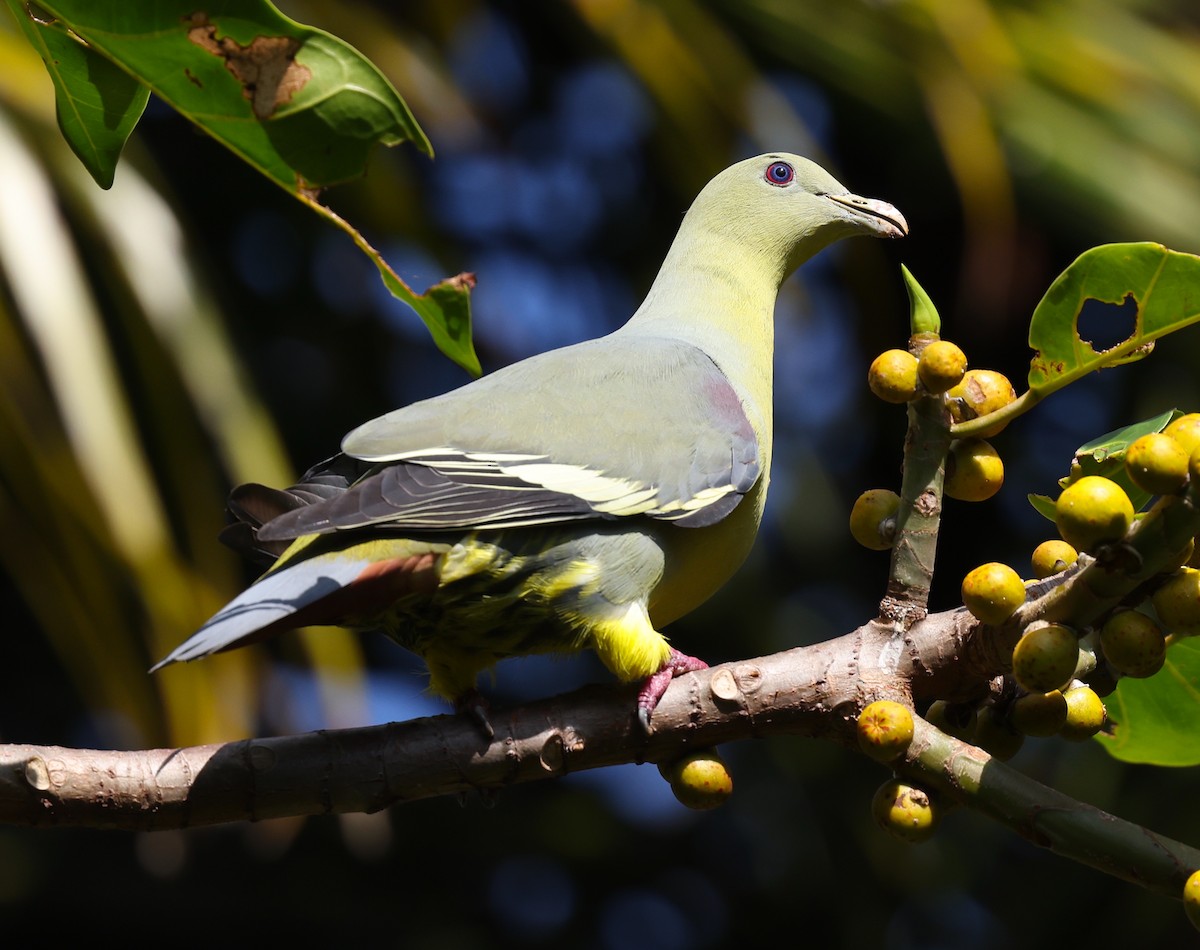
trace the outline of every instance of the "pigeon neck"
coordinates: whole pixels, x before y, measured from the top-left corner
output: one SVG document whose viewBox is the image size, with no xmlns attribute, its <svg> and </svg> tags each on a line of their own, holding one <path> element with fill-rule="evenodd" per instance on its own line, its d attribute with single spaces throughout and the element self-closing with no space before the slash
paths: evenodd
<svg viewBox="0 0 1200 950">
<path fill-rule="evenodd" d="M 746 241 L 719 232 L 689 233 L 685 222 L 643 304 L 630 320 L 622 332 L 676 338 L 696 346 L 712 358 L 741 396 L 752 424 L 761 436 L 770 434 L 772 399 L 772 370 L 774 339 L 774 307 L 779 285 L 788 272 L 788 264 L 781 253 L 766 255 L 748 247 Z"/>
</svg>

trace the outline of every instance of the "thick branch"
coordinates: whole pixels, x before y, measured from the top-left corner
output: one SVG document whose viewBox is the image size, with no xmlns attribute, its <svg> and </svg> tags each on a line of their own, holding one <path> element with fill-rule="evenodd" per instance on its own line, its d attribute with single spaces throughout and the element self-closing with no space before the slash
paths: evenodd
<svg viewBox="0 0 1200 950">
<path fill-rule="evenodd" d="M 910 691 L 926 695 L 961 678 L 974 679 L 980 653 L 972 648 L 996 631 L 976 624 L 962 611 L 931 615 L 908 629 L 874 621 L 836 640 L 756 659 L 736 662 L 677 678 L 653 715 L 654 733 L 644 736 L 636 722 L 631 690 L 593 687 L 491 715 L 496 738 L 488 742 L 468 717 L 445 715 L 396 724 L 170 750 L 111 752 L 17 745 L 0 746 L 0 823 L 152 830 L 277 817 L 377 810 L 423 798 L 492 789 L 620 763 L 670 760 L 687 749 L 776 734 L 821 737 L 854 747 L 856 716 L 867 703 L 884 697 L 912 705 Z M 918 720 L 915 740 L 901 769 L 1008 825 L 1041 847 L 1177 898 L 1187 872 L 1200 866 L 1200 852 L 1093 809 L 1042 785 Z"/>
<path fill-rule="evenodd" d="M 654 734 L 644 737 L 636 723 L 630 690 L 590 688 L 491 715 L 496 738 L 488 743 L 470 718 L 447 715 L 379 726 L 170 750 L 111 752 L 0 745 L 0 821 L 30 825 L 62 825 L 136 829 L 162 829 L 282 816 L 377 810 L 421 798 L 510 785 L 618 763 L 674 758 L 684 749 L 773 734 L 820 735 L 852 743 L 854 718 L 865 703 L 880 697 L 907 700 L 906 681 L 896 670 L 911 649 L 882 628 L 870 625 L 836 640 L 753 660 L 732 663 L 677 679 L 653 715 Z"/>
<path fill-rule="evenodd" d="M 1091 867 L 1175 899 L 1180 899 L 1188 876 L 1200 866 L 1200 851 L 1094 808 L 1039 783 L 972 746 L 946 735 L 922 720 L 917 720 L 913 741 L 902 771 L 926 785 L 940 788 L 951 797 L 994 818 L 1038 846 Z"/>
</svg>

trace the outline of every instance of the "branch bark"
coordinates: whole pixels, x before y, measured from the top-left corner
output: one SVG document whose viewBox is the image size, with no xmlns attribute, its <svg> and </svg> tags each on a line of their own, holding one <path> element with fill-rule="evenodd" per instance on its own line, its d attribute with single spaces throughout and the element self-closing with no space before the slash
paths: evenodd
<svg viewBox="0 0 1200 950">
<path fill-rule="evenodd" d="M 470 717 L 446 715 L 384 725 L 176 749 L 116 752 L 15 745 L 0 746 L 0 821 L 28 825 L 78 826 L 151 830 L 295 815 L 371 811 L 428 797 L 502 787 L 625 762 L 655 761 L 678 757 L 683 749 L 771 734 L 824 735 L 851 742 L 856 711 L 878 694 L 902 699 L 883 678 L 874 689 L 859 676 L 860 662 L 875 668 L 879 637 L 865 628 L 836 641 L 718 667 L 678 678 L 655 711 L 652 735 L 644 736 L 636 722 L 634 697 L 630 689 L 593 687 L 490 715 L 496 738 L 487 740 Z"/>
<path fill-rule="evenodd" d="M 632 689 L 593 687 L 492 714 L 495 739 L 488 741 L 469 717 L 447 715 L 371 727 L 176 749 L 119 752 L 16 745 L 0 746 L 0 821 L 18 825 L 153 830 L 278 817 L 377 810 L 430 797 L 496 789 L 620 763 L 671 760 L 690 748 L 779 734 L 824 738 L 855 748 L 857 715 L 871 700 L 892 699 L 911 705 L 951 682 L 991 675 L 979 660 L 977 632 L 990 633 L 962 610 L 932 615 L 908 628 L 874 621 L 838 639 L 678 677 L 655 712 L 653 734 L 644 736 L 636 722 Z M 1200 851 L 1123 821 L 1044 786 L 918 719 L 914 743 L 897 769 L 978 810 L 1053 852 L 1178 899 L 1189 871 L 1200 866 Z"/>
<path fill-rule="evenodd" d="M 915 721 L 914 739 L 900 770 L 925 785 L 937 787 L 953 799 L 995 819 L 1038 846 L 1121 879 L 1178 900 L 1182 898 L 1187 877 L 1200 866 L 1200 850 L 1172 840 L 1086 804 L 1039 783 L 975 747 L 947 735 L 921 719 Z"/>
</svg>

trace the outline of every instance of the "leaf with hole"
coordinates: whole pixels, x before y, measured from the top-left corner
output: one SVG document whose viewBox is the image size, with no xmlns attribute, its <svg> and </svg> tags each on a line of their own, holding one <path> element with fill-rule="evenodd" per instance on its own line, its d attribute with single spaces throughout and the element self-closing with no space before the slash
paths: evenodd
<svg viewBox="0 0 1200 950">
<path fill-rule="evenodd" d="M 1084 252 L 1053 283 L 1033 313 L 1028 341 L 1035 351 L 1028 377 L 1030 391 L 1039 399 L 1094 370 L 1140 359 L 1149 353 L 1153 340 L 1200 320 L 1200 257 L 1170 250 L 1155 243 L 1106 244 Z M 1120 318 L 1130 320 L 1130 332 L 1112 346 L 1098 350 L 1080 333 L 1079 318 L 1091 301 L 1113 305 L 1121 310 Z M 1130 319 L 1131 301 L 1137 312 Z"/>
</svg>

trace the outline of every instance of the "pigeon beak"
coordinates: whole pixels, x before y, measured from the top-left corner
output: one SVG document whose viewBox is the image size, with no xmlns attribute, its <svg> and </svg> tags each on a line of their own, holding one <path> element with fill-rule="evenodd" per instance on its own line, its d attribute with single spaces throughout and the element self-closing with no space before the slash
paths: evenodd
<svg viewBox="0 0 1200 950">
<path fill-rule="evenodd" d="M 889 203 L 878 199 L 866 198 L 850 193 L 836 195 L 831 193 L 824 196 L 830 200 L 849 209 L 853 212 L 852 218 L 863 230 L 881 237 L 899 238 L 907 235 L 909 230 L 906 220 L 900 211 Z"/>
</svg>

